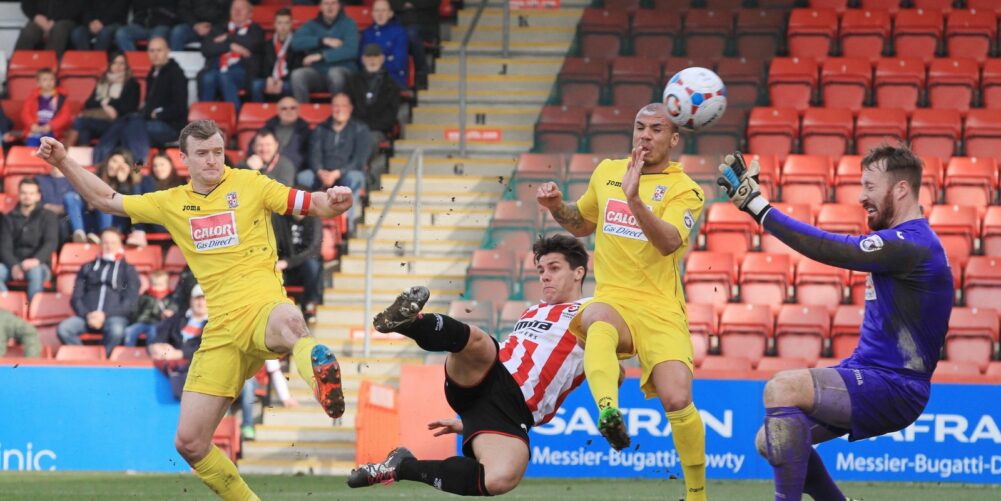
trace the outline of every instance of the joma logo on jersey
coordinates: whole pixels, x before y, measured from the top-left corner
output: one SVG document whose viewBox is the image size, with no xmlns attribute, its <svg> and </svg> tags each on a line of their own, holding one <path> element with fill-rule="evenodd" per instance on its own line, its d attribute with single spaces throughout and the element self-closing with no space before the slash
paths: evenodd
<svg viewBox="0 0 1001 501">
<path fill-rule="evenodd" d="M 551 328 L 553 324 L 551 322 L 534 320 L 524 320 L 516 323 L 514 327 L 514 332 L 523 329 L 531 329 L 547 331 Z"/>
<path fill-rule="evenodd" d="M 236 225 L 234 211 L 229 211 L 208 216 L 189 218 L 189 222 L 192 240 L 195 250 L 200 252 L 215 249 L 239 245 L 239 238 Z"/>
<path fill-rule="evenodd" d="M 621 187 L 621 182 L 613 180 L 608 180 L 606 184 L 606 186 L 612 186 Z"/>
<path fill-rule="evenodd" d="M 197 205 L 183 205 L 182 211 L 200 211 L 201 207 Z"/>
<path fill-rule="evenodd" d="M 614 199 L 608 199 L 606 203 L 604 215 L 604 223 L 602 229 L 604 233 L 634 239 L 646 241 L 647 239 L 634 216 L 625 201 Z"/>
</svg>

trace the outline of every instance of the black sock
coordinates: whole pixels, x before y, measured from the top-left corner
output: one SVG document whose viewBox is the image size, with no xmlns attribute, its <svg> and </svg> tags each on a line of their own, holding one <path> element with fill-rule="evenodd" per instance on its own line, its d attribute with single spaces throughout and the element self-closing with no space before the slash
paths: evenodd
<svg viewBox="0 0 1001 501">
<path fill-rule="evenodd" d="M 408 459 L 403 461 L 396 469 L 397 480 L 408 480 L 421 482 L 443 491 L 466 496 L 490 496 L 485 487 L 484 470 L 483 465 L 474 459 L 460 456 L 456 456 L 443 460 L 426 460 Z"/>
<path fill-rule="evenodd" d="M 463 350 L 468 342 L 470 335 L 470 329 L 468 325 L 443 314 L 420 314 L 416 320 L 408 326 L 399 328 L 398 332 L 415 340 L 420 347 L 427 351 L 445 351 L 457 353 Z"/>
</svg>

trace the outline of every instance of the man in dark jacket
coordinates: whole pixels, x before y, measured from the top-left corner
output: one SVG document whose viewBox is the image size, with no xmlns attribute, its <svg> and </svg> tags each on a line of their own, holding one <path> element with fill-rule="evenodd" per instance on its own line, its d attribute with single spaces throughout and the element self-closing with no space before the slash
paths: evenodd
<svg viewBox="0 0 1001 501">
<path fill-rule="evenodd" d="M 63 344 L 81 345 L 80 335 L 89 331 L 102 331 L 107 354 L 122 343 L 129 320 L 135 313 L 138 301 L 139 277 L 134 267 L 125 261 L 122 238 L 116 229 L 110 228 L 101 233 L 101 256 L 81 267 L 77 275 L 71 300 L 71 305 L 76 315 L 61 322 L 57 328 L 57 335 Z"/>
<path fill-rule="evenodd" d="M 385 57 L 379 44 L 371 43 L 364 47 L 362 58 L 364 69 L 352 77 L 347 87 L 354 109 L 353 116 L 366 124 L 370 130 L 371 140 L 371 152 L 369 158 L 368 180 L 369 186 L 379 187 L 381 175 L 387 170 L 385 155 L 380 154 L 379 145 L 388 138 L 395 126 L 400 105 L 400 89 L 384 67 Z"/>
<path fill-rule="evenodd" d="M 339 0 L 321 0 L 319 16 L 302 25 L 293 36 L 292 49 L 306 54 L 302 61 L 303 66 L 293 71 L 291 77 L 292 93 L 300 103 L 308 103 L 310 92 L 328 92 L 335 94 L 343 89 L 349 76 L 357 69 L 355 61 L 358 56 L 359 44 L 358 28 L 355 22 L 343 12 Z"/>
<path fill-rule="evenodd" d="M 237 164 L 238 168 L 255 170 L 276 181 L 288 187 L 293 187 L 296 174 L 296 167 L 280 153 L 278 140 L 272 130 L 267 128 L 263 128 L 258 131 L 253 141 L 254 153 L 245 160 Z"/>
<path fill-rule="evenodd" d="M 292 50 L 292 17 L 290 8 L 281 8 L 274 15 L 274 32 L 271 38 L 265 42 L 262 62 L 257 77 L 252 81 L 251 99 L 256 102 L 263 102 L 266 98 L 271 98 L 291 95 L 291 87 L 290 76 L 292 71 L 300 67 L 302 62 L 302 54 Z"/>
<path fill-rule="evenodd" d="M 116 44 L 121 51 L 137 51 L 136 42 L 140 40 L 148 40 L 155 37 L 160 37 L 167 39 L 170 35 L 170 29 L 178 20 L 177 5 L 177 0 L 132 0 L 132 22 L 118 29 L 115 35 Z"/>
<path fill-rule="evenodd" d="M 58 248 L 59 224 L 56 215 L 40 206 L 41 196 L 39 184 L 33 177 L 22 178 L 19 184 L 19 204 L 0 223 L 0 291 L 6 291 L 7 287 L 5 283 L 8 279 L 27 280 L 27 292 L 29 301 L 38 292 L 42 290 L 44 282 L 51 278 L 51 255 Z"/>
<path fill-rule="evenodd" d="M 280 153 L 294 165 L 297 172 L 308 168 L 305 160 L 308 154 L 309 139 L 312 132 L 309 125 L 299 114 L 299 103 L 292 97 L 283 97 L 277 104 L 278 113 L 264 123 L 264 128 L 274 131 L 275 135 L 278 140 Z M 253 154 L 255 145 L 253 139 L 248 146 L 248 155 Z"/>
<path fill-rule="evenodd" d="M 214 26 L 208 35 L 202 39 L 201 50 L 206 60 L 204 69 L 198 73 L 199 101 L 216 101 L 218 95 L 225 101 L 233 103 L 237 113 L 240 107 L 239 90 L 244 89 L 249 90 L 251 80 L 259 71 L 260 58 L 263 54 L 264 40 L 264 33 L 262 28 L 251 20 L 252 6 L 247 0 L 233 0 L 228 21 Z"/>
<path fill-rule="evenodd" d="M 185 313 L 174 315 L 157 324 L 155 337 L 149 342 L 148 351 L 155 364 L 166 372 L 174 395 L 180 399 L 191 359 L 200 346 L 202 332 L 208 320 L 207 302 L 201 286 L 196 283 L 191 291 L 191 300 L 190 307 Z"/>
<path fill-rule="evenodd" d="M 21 9 L 29 21 L 21 30 L 15 44 L 14 50 L 33 50 L 42 48 L 56 51 L 59 58 L 67 48 L 71 32 L 80 19 L 84 8 L 84 2 L 76 1 L 52 0 L 21 0 Z"/>
<path fill-rule="evenodd" d="M 209 34 L 213 26 L 226 22 L 231 0 L 179 0 L 177 11 L 181 21 L 171 29 L 170 38 L 170 49 L 176 51 L 184 51 L 188 44 L 201 40 Z"/>
<path fill-rule="evenodd" d="M 179 64 L 171 59 L 166 40 L 162 38 L 152 38 L 149 43 L 147 51 L 152 66 L 146 80 L 146 100 L 137 113 L 115 122 L 102 137 L 94 152 L 94 158 L 106 158 L 117 148 L 124 147 L 130 150 L 138 163 L 147 158 L 151 144 L 158 146 L 177 140 L 179 132 L 187 122 L 188 106 L 187 79 Z"/>
<path fill-rule="evenodd" d="M 321 249 L 323 229 L 320 219 L 315 217 L 274 214 L 272 218 L 279 260 L 276 263 L 276 270 L 284 272 L 286 283 L 303 285 L 304 291 L 302 302 L 304 317 L 309 322 L 315 320 L 316 307 L 322 300 L 322 268 Z"/>
<path fill-rule="evenodd" d="M 426 86 L 428 70 L 428 65 L 424 43 L 435 44 L 439 37 L 439 12 L 440 0 L 390 0 L 390 4 L 401 24 L 406 28 L 410 45 L 410 53 L 414 56 L 416 78 L 418 86 Z"/>
<path fill-rule="evenodd" d="M 107 51 L 111 46 L 116 31 L 126 23 L 130 0 L 77 0 L 84 5 L 82 23 L 73 29 L 71 36 L 74 48 L 78 50 L 94 50 Z"/>
</svg>

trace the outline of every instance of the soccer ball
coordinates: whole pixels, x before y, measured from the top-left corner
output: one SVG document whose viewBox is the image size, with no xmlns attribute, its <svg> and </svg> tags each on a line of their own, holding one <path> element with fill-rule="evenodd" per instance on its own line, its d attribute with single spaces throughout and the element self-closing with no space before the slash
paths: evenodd
<svg viewBox="0 0 1001 501">
<path fill-rule="evenodd" d="M 689 67 L 675 74 L 669 81 L 664 91 L 663 100 L 668 112 L 669 117 L 678 127 L 691 131 L 695 131 L 709 127 L 722 116 L 726 108 L 727 99 L 725 85 L 718 75 L 709 69 L 698 67 Z"/>
</svg>

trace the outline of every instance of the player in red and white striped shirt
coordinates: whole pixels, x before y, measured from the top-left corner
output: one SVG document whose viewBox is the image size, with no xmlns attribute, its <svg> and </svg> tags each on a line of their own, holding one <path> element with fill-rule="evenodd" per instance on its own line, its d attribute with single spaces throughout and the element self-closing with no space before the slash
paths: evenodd
<svg viewBox="0 0 1001 501">
<path fill-rule="evenodd" d="M 499 495 L 514 489 L 523 477 L 530 457 L 528 429 L 551 419 L 567 394 L 583 381 L 583 349 L 570 327 L 580 308 L 582 284 L 587 272 L 588 253 L 579 241 L 568 235 L 557 235 L 538 240 L 532 248 L 543 289 L 543 302 L 526 310 L 502 346 L 480 329 L 440 314 L 421 314 L 420 310 L 430 296 L 425 287 L 414 287 L 400 295 L 391 307 L 375 317 L 375 328 L 381 332 L 398 332 L 413 339 L 427 351 L 450 351 L 445 363 L 445 396 L 460 420 L 444 419 L 429 424 L 429 429 L 437 429 L 436 436 L 452 433 L 464 434 L 463 455 L 441 460 L 418 460 L 405 448 L 394 449 L 383 463 L 361 465 L 350 474 L 348 486 L 362 487 L 399 480 L 419 481 L 450 493 L 476 496 Z"/>
</svg>

